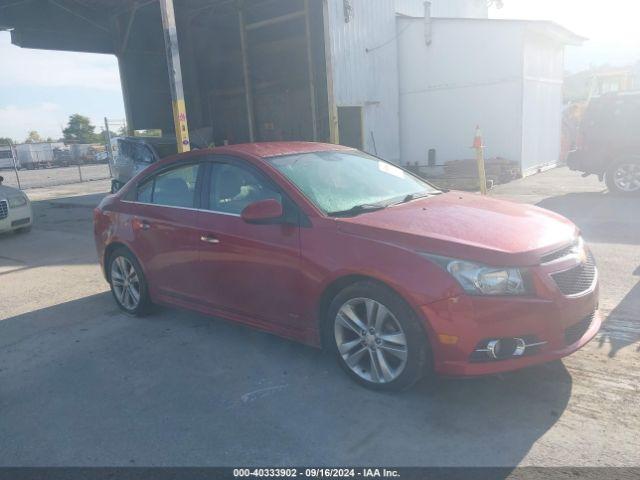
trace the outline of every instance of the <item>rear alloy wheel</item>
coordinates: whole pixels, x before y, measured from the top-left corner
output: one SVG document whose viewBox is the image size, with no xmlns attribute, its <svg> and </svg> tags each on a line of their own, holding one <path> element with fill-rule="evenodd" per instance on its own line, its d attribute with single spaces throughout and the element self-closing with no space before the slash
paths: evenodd
<svg viewBox="0 0 640 480">
<path fill-rule="evenodd" d="M 141 315 L 146 312 L 149 303 L 147 289 L 142 271 L 138 263 L 131 253 L 126 250 L 122 249 L 117 251 L 110 257 L 109 265 L 109 277 L 112 293 L 119 307 L 126 312 L 132 315 Z"/>
<path fill-rule="evenodd" d="M 391 390 L 399 390 L 409 387 L 421 377 L 426 363 L 428 347 L 427 340 L 413 313 L 403 300 L 383 286 L 370 282 L 363 282 L 352 285 L 339 294 L 332 303 L 329 313 L 332 324 L 332 343 L 340 365 L 352 378 L 369 388 Z"/>
<path fill-rule="evenodd" d="M 610 168 L 606 175 L 606 181 L 608 189 L 613 193 L 628 195 L 640 194 L 640 162 L 631 160 L 617 162 Z"/>
</svg>

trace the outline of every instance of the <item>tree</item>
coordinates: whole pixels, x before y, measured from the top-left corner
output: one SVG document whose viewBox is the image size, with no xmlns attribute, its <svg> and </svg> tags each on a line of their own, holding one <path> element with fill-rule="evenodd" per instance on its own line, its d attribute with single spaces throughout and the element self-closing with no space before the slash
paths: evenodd
<svg viewBox="0 0 640 480">
<path fill-rule="evenodd" d="M 26 139 L 25 138 L 25 143 L 38 143 L 43 142 L 43 139 L 37 131 L 33 130 L 34 131 L 29 131 L 29 132 Z"/>
<path fill-rule="evenodd" d="M 4 145 L 3 146 L 17 143 L 12 139 L 8 137 L 0 137 L 0 145 Z"/>
<path fill-rule="evenodd" d="M 95 133 L 95 126 L 91 124 L 90 119 L 79 114 L 74 114 L 69 117 L 67 127 L 63 130 L 64 140 L 67 143 L 73 143 L 80 144 L 97 143 L 102 141 L 100 135 Z"/>
</svg>

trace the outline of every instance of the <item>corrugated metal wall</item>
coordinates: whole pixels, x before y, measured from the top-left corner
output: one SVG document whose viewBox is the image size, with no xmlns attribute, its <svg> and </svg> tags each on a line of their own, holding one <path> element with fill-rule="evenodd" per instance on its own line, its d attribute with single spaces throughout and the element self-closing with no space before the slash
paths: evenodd
<svg viewBox="0 0 640 480">
<path fill-rule="evenodd" d="M 364 123 L 363 127 L 364 149 L 391 161 L 398 162 L 400 157 L 399 136 L 399 97 L 397 51 L 397 37 L 395 13 L 395 0 L 350 0 L 353 16 L 345 22 L 344 0 L 328 0 L 328 19 L 334 88 L 334 96 L 337 106 L 363 106 Z"/>
</svg>

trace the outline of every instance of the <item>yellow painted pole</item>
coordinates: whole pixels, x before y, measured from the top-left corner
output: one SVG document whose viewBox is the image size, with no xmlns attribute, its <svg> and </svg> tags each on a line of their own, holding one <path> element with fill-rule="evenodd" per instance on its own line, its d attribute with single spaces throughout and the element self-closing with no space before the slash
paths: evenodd
<svg viewBox="0 0 640 480">
<path fill-rule="evenodd" d="M 183 87 L 177 32 L 173 0 L 159 0 L 161 10 L 166 52 L 173 111 L 178 153 L 190 152 L 190 143 L 187 116 Z"/>
<path fill-rule="evenodd" d="M 482 133 L 479 126 L 477 125 L 474 140 L 472 148 L 475 150 L 478 169 L 480 187 L 480 191 L 482 195 L 487 195 L 487 186 L 485 166 L 484 155 L 484 150 L 485 146 L 483 143 Z"/>
</svg>

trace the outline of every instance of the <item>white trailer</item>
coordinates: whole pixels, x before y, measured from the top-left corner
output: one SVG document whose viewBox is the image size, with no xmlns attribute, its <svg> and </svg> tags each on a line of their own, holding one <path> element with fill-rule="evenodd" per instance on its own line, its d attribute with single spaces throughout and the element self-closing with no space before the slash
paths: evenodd
<svg viewBox="0 0 640 480">
<path fill-rule="evenodd" d="M 62 147 L 65 145 L 61 143 L 30 143 L 28 144 L 21 144 L 15 145 L 15 149 L 17 164 L 18 168 L 27 169 L 45 168 L 54 164 L 54 155 L 53 150 L 57 147 Z"/>
<path fill-rule="evenodd" d="M 0 146 L 0 170 L 12 169 L 14 168 L 12 150 L 11 152 L 11 147 L 7 145 L 2 145 L 4 146 Z"/>
</svg>

